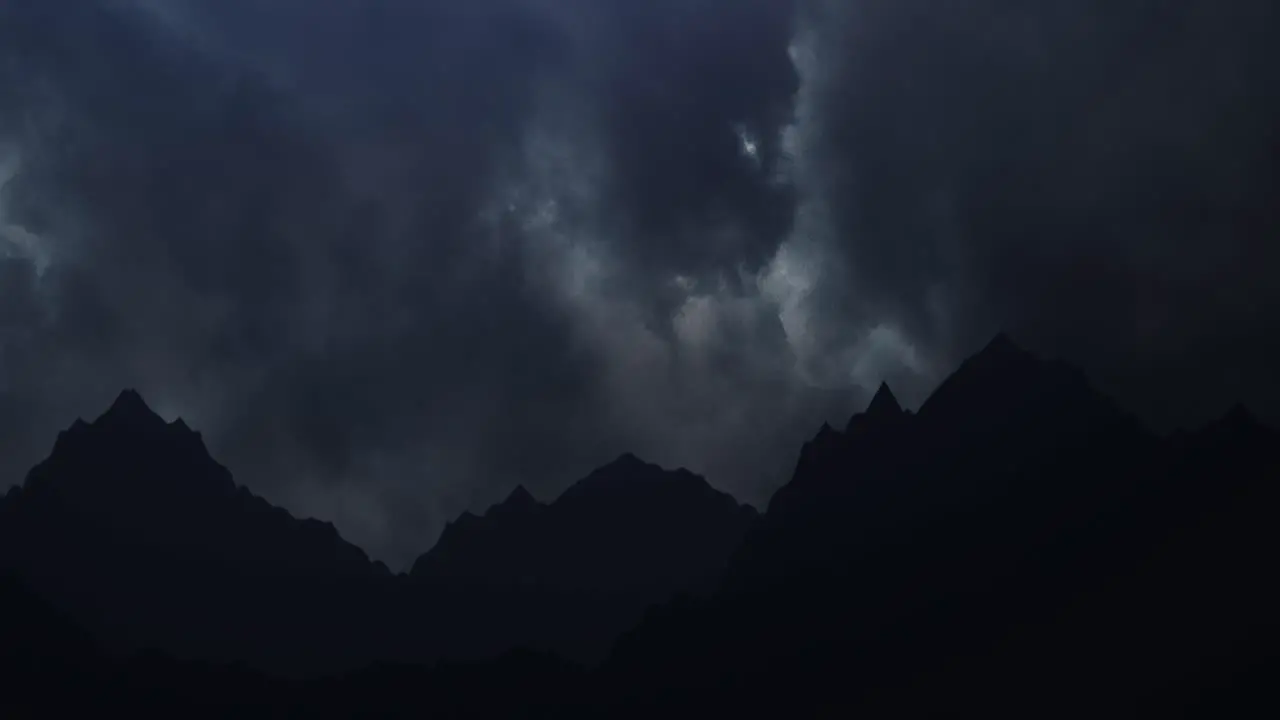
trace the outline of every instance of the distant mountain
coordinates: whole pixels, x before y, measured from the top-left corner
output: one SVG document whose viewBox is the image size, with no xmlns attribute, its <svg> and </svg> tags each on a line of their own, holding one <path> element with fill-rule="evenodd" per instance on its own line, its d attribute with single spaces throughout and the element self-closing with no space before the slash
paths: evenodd
<svg viewBox="0 0 1280 720">
<path fill-rule="evenodd" d="M 297 519 L 233 483 L 229 472 L 209 457 L 200 435 L 178 420 L 170 424 L 151 411 L 136 392 L 124 391 L 107 412 L 90 424 L 78 420 L 58 437 L 51 455 L 29 473 L 24 484 L 0 500 L 0 567 L 8 567 L 101 638 L 109 649 L 125 651 L 156 647 L 187 657 L 222 660 L 251 660 L 269 667 L 292 667 L 295 661 L 327 666 L 347 627 L 333 628 L 330 613 L 344 602 L 373 597 L 369 590 L 392 582 L 387 569 L 341 538 L 331 524 Z M 352 627 L 349 632 L 363 635 L 369 628 Z"/>
<path fill-rule="evenodd" d="M 592 473 L 549 506 L 539 503 L 521 487 L 481 517 L 466 514 L 449 525 L 438 544 L 415 564 L 411 578 L 397 577 L 340 536 L 330 523 L 297 519 L 234 483 L 229 472 L 210 457 L 201 437 L 180 419 L 167 424 L 131 389 L 91 424 L 78 420 L 58 437 L 52 453 L 0 502 L 0 561 L 119 654 L 154 649 L 192 660 L 237 661 L 288 674 L 350 669 L 374 660 L 486 659 L 521 646 L 543 648 L 580 660 L 601 660 L 618 634 L 634 624 L 648 605 L 688 592 L 711 592 L 756 513 L 687 471 L 668 472 L 628 455 Z"/>
<path fill-rule="evenodd" d="M 705 480 L 686 470 L 667 471 L 627 453 L 570 487 L 554 503 L 540 504 L 521 487 L 480 517 L 467 513 L 448 525 L 436 546 L 416 561 L 410 575 L 415 582 L 451 593 L 504 594 L 518 608 L 545 607 L 547 612 L 528 624 L 539 633 L 525 637 L 528 643 L 584 660 L 603 658 L 614 637 L 638 621 L 645 608 L 681 594 L 708 594 L 718 586 L 729 559 L 758 515 L 755 510 L 712 488 Z"/>
<path fill-rule="evenodd" d="M 1280 579 L 1273 569 L 1280 549 L 1280 436 L 1239 406 L 1205 428 L 1163 438 L 1150 434 L 1067 364 L 1038 358 L 1000 335 L 947 379 L 916 413 L 902 409 L 886 385 L 841 431 L 825 424 L 801 450 L 792 477 L 760 516 L 685 470 L 668 471 L 625 454 L 545 504 L 521 488 L 483 514 L 459 517 L 407 576 L 393 577 L 322 523 L 299 521 L 236 487 L 185 425 L 163 423 L 134 393 L 125 393 L 102 419 L 63 432 L 49 458 L 0 503 L 0 565 L 15 582 L 0 582 L 0 654 L 32 688 L 49 683 L 59 698 L 90 697 L 102 705 L 162 707 L 171 715 L 255 707 L 265 713 L 645 717 L 711 707 L 718 714 L 918 716 L 979 711 L 988 715 L 1078 717 L 1085 714 L 1227 717 L 1277 707 L 1272 688 L 1280 643 Z M 233 665 L 237 661 L 281 671 L 366 670 L 302 683 L 281 682 Z M 123 663 L 98 656 L 89 635 L 109 650 L 161 649 Z M 595 661 L 623 634 L 601 667 L 588 671 L 545 654 Z"/>
<path fill-rule="evenodd" d="M 726 563 L 757 515 L 755 510 L 718 491 L 687 470 L 667 471 L 627 453 L 569 488 L 549 506 L 536 501 L 521 487 L 480 518 L 468 513 L 449 525 L 435 547 L 415 562 L 410 577 L 425 581 L 471 583 L 502 588 L 538 588 L 559 592 L 635 592 L 661 600 L 683 592 L 708 592 L 717 586 Z"/>
<path fill-rule="evenodd" d="M 466 511 L 456 520 L 448 524 L 434 547 L 416 560 L 409 575 L 418 580 L 430 580 L 440 582 L 464 582 L 488 585 L 498 588 L 514 588 L 532 586 L 538 582 L 536 574 L 526 570 L 530 547 L 520 544 L 519 539 L 533 534 L 536 524 L 535 519 L 547 508 L 519 485 L 502 503 L 493 506 L 481 517 Z"/>
<path fill-rule="evenodd" d="M 182 552 L 190 563 L 198 557 L 245 572 L 272 574 L 318 574 L 359 577 L 390 574 L 382 564 L 372 563 L 361 549 L 343 540 L 332 525 L 314 520 L 299 520 L 234 483 L 229 472 L 210 457 L 200 435 L 179 419 L 167 425 L 135 391 L 127 390 L 91 425 L 78 420 L 69 430 L 60 433 L 51 455 L 30 472 L 24 485 L 4 501 L 15 523 L 24 523 L 26 532 L 88 533 L 89 526 L 117 541 L 125 541 L 167 553 Z M 75 527 L 62 527 L 74 518 Z"/>
<path fill-rule="evenodd" d="M 910 715 L 964 707 L 1058 715 L 1102 707 L 1121 713 L 1219 703 L 1232 682 L 1258 683 L 1260 663 L 1276 658 L 1278 585 L 1271 567 L 1280 548 L 1280 527 L 1271 519 L 1280 508 L 1280 438 L 1240 409 L 1200 432 L 1158 439 L 1089 384 L 1083 373 L 1063 363 L 1041 360 L 1001 335 L 965 363 L 914 413 L 902 411 L 885 386 L 842 433 L 826 425 L 802 450 L 792 480 L 778 491 L 732 561 L 726 584 L 714 600 L 656 610 L 621 642 L 607 673 L 637 701 L 665 693 L 681 702 L 697 700 L 682 688 L 698 687 L 724 701 L 733 687 L 778 688 L 754 696 L 747 706 L 794 713 L 798 696 L 837 707 Z"/>
</svg>

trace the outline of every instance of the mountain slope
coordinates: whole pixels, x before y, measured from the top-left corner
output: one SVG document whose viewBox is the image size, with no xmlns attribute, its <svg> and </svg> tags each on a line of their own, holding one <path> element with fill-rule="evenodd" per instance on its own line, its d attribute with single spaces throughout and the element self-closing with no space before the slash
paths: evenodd
<svg viewBox="0 0 1280 720">
<path fill-rule="evenodd" d="M 1038 359 L 1002 335 L 965 363 L 913 414 L 899 411 L 885 388 L 843 433 L 826 426 L 802 451 L 791 483 L 779 490 L 731 563 L 727 586 L 714 600 L 654 612 L 620 644 L 609 666 L 612 680 L 638 694 L 693 700 L 682 688 L 700 687 L 724 700 L 737 687 L 779 688 L 754 697 L 752 706 L 797 713 L 797 698 L 841 708 L 912 714 L 966 706 L 1043 715 L 1108 706 L 1119 713 L 1220 703 L 1224 686 L 1254 677 L 1279 640 L 1271 604 L 1280 600 L 1273 573 L 1264 572 L 1280 549 L 1280 533 L 1269 518 L 1280 508 L 1276 435 L 1239 410 L 1200 432 L 1163 440 L 1150 435 L 1067 365 Z"/>
<path fill-rule="evenodd" d="M 369 631 L 367 627 L 329 629 L 325 615 L 346 603 L 372 600 L 371 590 L 391 581 L 388 570 L 339 536 L 331 524 L 297 519 L 233 483 L 229 473 L 210 458 L 200 437 L 180 420 L 165 424 L 134 391 L 127 391 L 94 423 L 77 422 L 59 436 L 51 455 L 31 471 L 22 487 L 13 489 L 0 504 L 0 565 L 16 570 L 36 589 L 100 637 L 109 649 L 129 651 L 152 647 L 195 658 L 251 661 L 272 667 L 286 667 L 307 658 L 323 664 L 352 636 Z"/>
<path fill-rule="evenodd" d="M 59 436 L 50 456 L 30 471 L 24 484 L 0 501 L 0 563 L 67 612 L 115 654 L 159 649 L 180 659 L 235 662 L 289 674 L 347 670 L 375 660 L 487 659 L 521 646 L 537 647 L 581 660 L 600 660 L 618 634 L 635 623 L 647 606 L 685 592 L 710 592 L 756 513 L 686 471 L 667 472 L 629 456 L 596 471 L 550 505 L 540 504 L 521 488 L 480 518 L 467 514 L 449 526 L 437 546 L 416 563 L 411 578 L 395 577 L 323 522 L 297 519 L 234 483 L 228 471 L 209 456 L 201 437 L 180 420 L 167 424 L 133 391 L 126 391 L 92 424 L 78 420 Z"/>
<path fill-rule="evenodd" d="M 557 591 L 640 592 L 664 599 L 680 592 L 699 592 L 714 589 L 725 562 L 757 515 L 753 509 L 710 487 L 705 480 L 685 470 L 667 471 L 627 454 L 587 475 L 548 506 L 535 502 L 520 487 L 507 501 L 492 508 L 482 519 L 468 514 L 448 526 L 438 545 L 415 562 L 412 577 L 503 586 L 536 586 Z"/>
<path fill-rule="evenodd" d="M 528 707 L 575 709 L 587 716 L 640 716 L 713 705 L 719 713 L 922 715 L 978 710 L 1001 715 L 1078 717 L 1084 713 L 1230 716 L 1269 702 L 1280 634 L 1280 582 L 1271 568 L 1280 549 L 1280 436 L 1239 407 L 1203 429 L 1162 439 L 1149 434 L 1069 366 L 1036 358 L 1002 336 L 968 361 L 915 413 L 902 410 L 886 386 L 842 431 L 826 426 L 802 449 L 793 476 L 760 518 L 687 471 L 666 471 L 627 455 L 589 475 L 550 504 L 519 490 L 480 517 L 464 515 L 415 566 L 411 577 L 393 578 L 318 522 L 298 521 L 237 488 L 184 424 L 165 424 L 130 393 L 94 424 L 76 423 L 22 487 L 0 502 L 0 563 L 20 576 L 15 612 L 36 620 L 22 647 L 40 647 L 40 632 L 62 642 L 60 654 L 83 667 L 86 644 L 61 610 L 114 650 L 154 647 L 187 657 L 295 671 L 347 669 L 372 660 L 496 659 L 516 645 L 594 660 L 630 625 L 602 668 L 588 674 L 527 653 L 506 662 L 424 672 L 382 664 L 348 677 L 300 685 L 154 656 L 120 666 L 131 698 L 169 693 L 177 704 L 230 685 L 275 707 L 439 710 L 438 692 L 453 713 L 466 714 L 504 688 L 540 695 Z M 109 697 L 117 684 L 90 672 Z M 520 699 L 499 705 L 517 713 Z"/>
<path fill-rule="evenodd" d="M 626 454 L 567 489 L 553 504 L 538 503 L 521 488 L 481 517 L 465 514 L 447 527 L 437 545 L 417 560 L 410 576 L 422 588 L 466 598 L 502 596 L 506 614 L 532 613 L 527 625 L 538 632 L 523 637 L 527 643 L 586 661 L 601 658 L 615 637 L 638 620 L 646 607 L 685 593 L 707 594 L 717 587 L 730 556 L 758 515 L 750 506 L 743 506 L 686 470 L 667 471 Z"/>
<path fill-rule="evenodd" d="M 163 545 L 167 552 L 179 550 L 252 573 L 319 573 L 358 577 L 388 573 L 385 568 L 371 562 L 361 549 L 341 539 L 331 524 L 297 519 L 233 483 L 230 473 L 209 456 L 200 434 L 189 429 L 181 419 L 167 425 L 134 391 L 124 391 L 107 412 L 90 425 L 79 421 L 60 435 L 50 456 L 30 472 L 24 485 L 8 501 L 16 521 L 65 523 L 60 512 L 130 543 Z"/>
</svg>

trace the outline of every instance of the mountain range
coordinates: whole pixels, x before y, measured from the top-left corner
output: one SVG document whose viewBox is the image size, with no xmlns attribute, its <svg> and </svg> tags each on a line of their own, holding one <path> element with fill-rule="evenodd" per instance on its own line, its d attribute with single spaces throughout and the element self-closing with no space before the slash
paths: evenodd
<svg viewBox="0 0 1280 720">
<path fill-rule="evenodd" d="M 628 454 L 594 472 L 546 506 L 521 489 L 480 517 L 467 513 L 449 525 L 436 546 L 417 560 L 410 574 L 397 576 L 341 537 L 330 523 L 298 519 L 234 483 L 228 471 L 210 457 L 199 434 L 179 419 L 168 424 L 128 389 L 92 424 L 78 420 L 58 437 L 51 455 L 0 502 L 0 561 L 72 615 L 114 652 L 160 650 L 183 659 L 246 663 L 255 668 L 293 675 L 350 670 L 380 659 L 426 662 L 446 658 L 486 659 L 516 647 L 536 647 L 585 661 L 602 659 L 615 636 L 638 620 L 646 607 L 685 592 L 709 593 L 756 514 L 686 470 L 666 471 Z"/>
<path fill-rule="evenodd" d="M 169 702 L 171 711 L 210 692 L 275 710 L 458 714 L 635 715 L 701 707 L 727 712 L 934 714 L 978 709 L 1008 715 L 1217 714 L 1268 698 L 1265 680 L 1276 667 L 1280 586 L 1275 577 L 1280 469 L 1277 435 L 1239 406 L 1201 430 L 1157 437 L 1065 363 L 1037 358 L 1001 334 L 952 374 L 916 412 L 903 410 L 886 385 L 842 430 L 826 425 L 800 450 L 794 473 L 759 514 L 686 470 L 666 470 L 627 454 L 590 474 L 549 503 L 520 488 L 482 515 L 463 514 L 405 574 L 395 575 L 321 521 L 299 520 L 237 485 L 182 420 L 166 423 L 133 391 L 125 391 L 102 417 L 61 432 L 50 455 L 0 502 L 0 565 L 7 667 L 29 687 L 81 686 L 114 703 Z"/>
</svg>

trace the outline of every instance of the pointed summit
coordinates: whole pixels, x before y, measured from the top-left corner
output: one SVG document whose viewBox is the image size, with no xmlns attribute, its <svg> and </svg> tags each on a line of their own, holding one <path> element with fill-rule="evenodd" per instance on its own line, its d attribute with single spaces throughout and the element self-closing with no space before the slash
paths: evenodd
<svg viewBox="0 0 1280 720">
<path fill-rule="evenodd" d="M 593 470 L 575 485 L 595 485 L 601 483 L 609 484 L 629 481 L 639 477 L 649 477 L 656 473 L 663 473 L 662 468 L 646 461 L 631 452 L 624 452 L 613 460 Z"/>
<path fill-rule="evenodd" d="M 882 382 L 867 408 L 865 414 L 870 417 L 896 417 L 902 414 L 903 410 L 886 382 Z"/>
<path fill-rule="evenodd" d="M 145 401 L 135 389 L 124 389 L 118 396 L 108 411 L 119 410 L 151 412 Z"/>
<path fill-rule="evenodd" d="M 519 513 L 534 509 L 541 504 L 522 485 L 518 485 L 502 503 L 493 506 L 486 515 Z"/>
<path fill-rule="evenodd" d="M 1020 347 L 1016 345 L 1007 333 L 1000 331 L 988 343 L 982 352 L 1015 352 L 1022 351 Z"/>
<path fill-rule="evenodd" d="M 1131 439 L 1142 434 L 1141 424 L 1093 386 L 1081 370 L 1060 359 L 1044 359 L 1018 346 L 1005 333 L 999 333 L 980 352 L 964 361 L 956 371 L 943 381 L 921 407 L 918 416 L 936 432 L 957 444 L 968 438 L 1005 446 L 1008 452 L 1029 453 L 1032 447 L 1063 447 L 1111 433 Z"/>
<path fill-rule="evenodd" d="M 865 411 L 856 414 L 851 417 L 844 432 L 855 434 L 865 432 L 871 429 L 897 426 L 897 421 L 907 416 L 886 382 L 882 382 L 867 407 Z"/>
<path fill-rule="evenodd" d="M 506 505 L 527 506 L 537 504 L 537 500 L 527 490 L 523 485 L 518 485 L 509 495 L 503 504 Z"/>
<path fill-rule="evenodd" d="M 1001 331 L 980 351 L 969 360 L 972 362 L 993 367 L 1009 366 L 1013 364 L 1026 364 L 1030 361 L 1034 362 L 1035 358 L 1032 354 L 1015 343 L 1007 333 Z"/>
<path fill-rule="evenodd" d="M 133 389 L 123 390 L 107 411 L 95 421 L 95 425 L 109 424 L 132 427 L 165 426 L 164 422 L 147 404 L 138 392 Z"/>
<path fill-rule="evenodd" d="M 616 459 L 604 467 L 642 467 L 648 464 L 631 452 L 625 452 Z"/>
</svg>

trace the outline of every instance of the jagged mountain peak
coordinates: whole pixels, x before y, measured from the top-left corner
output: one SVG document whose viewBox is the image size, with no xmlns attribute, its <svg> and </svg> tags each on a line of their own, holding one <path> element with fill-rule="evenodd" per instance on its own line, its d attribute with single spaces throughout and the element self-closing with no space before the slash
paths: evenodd
<svg viewBox="0 0 1280 720">
<path fill-rule="evenodd" d="M 965 360 L 961 365 L 960 370 L 969 369 L 970 371 L 979 370 L 990 372 L 1004 372 L 1022 370 L 1045 365 L 1038 357 L 1015 342 L 1009 334 L 1001 332 L 995 335 L 982 349 Z"/>
<path fill-rule="evenodd" d="M 1025 352 L 1011 337 L 1007 332 L 1000 331 L 991 339 L 979 354 L 1017 354 Z"/>
<path fill-rule="evenodd" d="M 886 382 L 882 382 L 869 404 L 865 413 L 870 417 L 895 417 L 903 414 L 902 408 Z"/>
<path fill-rule="evenodd" d="M 614 460 L 600 469 L 616 468 L 614 469 L 638 469 L 652 467 L 657 467 L 643 460 L 631 452 L 624 452 Z"/>
<path fill-rule="evenodd" d="M 121 477 L 139 480 L 141 475 L 169 475 L 175 477 L 215 477 L 219 493 L 225 493 L 230 486 L 229 475 L 209 454 L 201 434 L 193 429 L 180 417 L 168 423 L 151 409 L 138 391 L 127 388 L 119 394 L 107 410 L 90 424 L 78 417 L 68 429 L 59 433 L 51 455 L 41 466 L 90 463 L 106 468 L 127 466 L 132 469 Z M 89 477 L 97 472 L 77 471 L 74 475 Z"/>
<path fill-rule="evenodd" d="M 887 427 L 896 427 L 900 419 L 904 418 L 907 414 L 902 408 L 886 381 L 882 382 L 866 408 L 862 413 L 855 414 L 849 421 L 846 427 L 846 433 L 858 433 L 873 429 Z"/>
<path fill-rule="evenodd" d="M 370 564 L 364 552 L 342 539 L 333 524 L 296 517 L 236 484 L 228 470 L 211 457 L 199 434 L 180 419 L 168 424 L 155 414 L 135 390 L 125 390 L 98 419 L 91 424 L 78 420 L 60 434 L 49 457 L 31 469 L 13 502 L 26 523 L 42 532 L 80 533 L 95 536 L 95 542 L 122 542 L 131 546 L 159 546 L 175 542 L 226 563 L 283 572 L 300 569 L 350 574 L 367 573 Z"/>
<path fill-rule="evenodd" d="M 95 421 L 93 425 L 100 426 L 124 427 L 133 428 L 152 428 L 166 425 L 162 418 L 152 410 L 139 393 L 133 389 L 125 389 L 117 397 L 108 410 Z"/>
<path fill-rule="evenodd" d="M 514 508 L 526 508 L 533 507 L 539 504 L 535 497 L 522 485 L 518 485 L 500 505 L 501 507 Z"/>
<path fill-rule="evenodd" d="M 546 593 L 565 598 L 593 598 L 590 602 L 636 604 L 632 612 L 683 592 L 711 592 L 730 555 L 757 516 L 756 510 L 713 488 L 703 478 L 683 468 L 666 469 L 627 452 L 588 474 L 549 504 L 540 503 L 523 487 L 516 487 L 508 498 L 478 518 L 466 513 L 448 525 L 435 546 L 415 561 L 409 576 L 440 587 L 474 587 Z"/>
<path fill-rule="evenodd" d="M 522 485 L 518 485 L 503 501 L 492 506 L 484 513 L 484 517 L 507 516 L 523 516 L 540 508 L 545 507 Z"/>
<path fill-rule="evenodd" d="M 655 476 L 665 472 L 660 466 L 647 462 L 627 451 L 608 463 L 593 470 L 584 478 L 569 488 L 564 495 L 570 495 L 581 489 L 626 485 L 642 477 Z"/>
<path fill-rule="evenodd" d="M 1052 400 L 1043 392 L 1052 386 L 1060 397 L 1067 385 L 1076 386 L 1082 383 L 1084 387 L 1074 387 L 1065 395 L 1073 402 L 1084 400 L 1090 389 L 1084 376 L 1073 368 L 1060 362 L 1046 362 L 1014 343 L 1004 332 L 998 334 L 977 353 L 964 361 L 933 393 L 922 406 L 920 414 L 925 417 L 942 415 L 1005 414 L 1014 406 L 1034 406 Z"/>
<path fill-rule="evenodd" d="M 710 486 L 704 478 L 684 468 L 670 469 L 644 460 L 629 452 L 623 454 L 613 461 L 590 472 L 586 477 L 570 486 L 553 504 L 563 511 L 566 506 L 562 501 L 571 507 L 584 498 L 603 499 L 611 501 L 634 500 L 645 497 L 671 496 L 672 493 L 710 497 L 724 495 Z"/>
<path fill-rule="evenodd" d="M 835 429 L 828 422 L 823 422 L 817 433 L 801 447 L 801 460 L 814 456 L 814 454 L 825 455 L 845 445 L 848 438 L 848 434 Z M 850 421 L 851 425 L 862 415 L 857 415 Z"/>
</svg>

